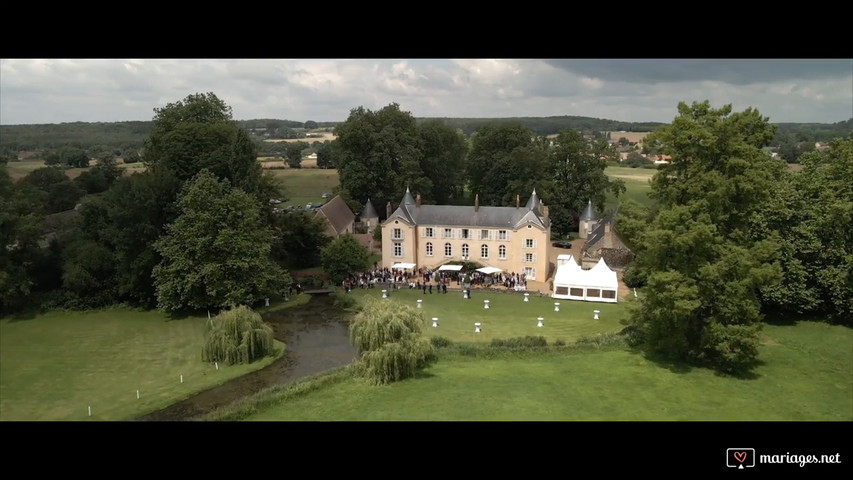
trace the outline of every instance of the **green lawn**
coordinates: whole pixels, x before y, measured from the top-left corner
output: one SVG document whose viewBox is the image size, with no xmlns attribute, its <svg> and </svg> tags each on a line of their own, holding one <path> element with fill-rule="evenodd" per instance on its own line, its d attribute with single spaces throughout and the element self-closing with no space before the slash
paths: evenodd
<svg viewBox="0 0 853 480">
<path fill-rule="evenodd" d="M 7 318 L 0 322 L 0 421 L 17 421 L 128 420 L 172 404 L 196 393 L 265 366 L 273 361 L 273 356 L 246 366 L 216 367 L 200 361 L 206 315 L 172 320 L 160 312 L 115 308 L 95 311 L 74 313 L 53 312 L 22 320 Z M 280 355 L 285 346 L 277 341 Z M 88 417 L 88 406 L 92 407 L 92 416 Z"/>
<path fill-rule="evenodd" d="M 755 378 L 741 379 L 718 375 L 707 369 L 659 364 L 623 348 L 580 351 L 552 351 L 540 354 L 507 355 L 489 358 L 445 354 L 420 377 L 381 387 L 368 386 L 365 382 L 342 375 L 315 390 L 304 388 L 285 401 L 263 408 L 246 419 L 252 421 L 853 421 L 853 335 L 851 329 L 814 322 L 801 322 L 794 326 L 765 326 L 760 356 L 763 363 L 754 370 Z"/>
<path fill-rule="evenodd" d="M 657 170 L 625 167 L 616 167 L 610 166 L 605 169 L 605 172 L 609 177 L 621 179 L 625 182 L 626 191 L 620 198 L 624 200 L 630 199 L 644 205 L 649 205 L 652 203 L 647 194 L 652 191 L 649 181 Z M 612 193 L 608 193 L 606 199 L 605 208 L 609 209 L 615 207 L 618 201 Z"/>
<path fill-rule="evenodd" d="M 330 193 L 339 183 L 338 171 L 334 169 L 271 169 L 267 170 L 282 179 L 289 199 L 283 206 L 298 205 L 304 206 L 308 203 L 319 203 L 324 201 L 321 194 Z"/>
<path fill-rule="evenodd" d="M 404 288 L 393 292 L 387 300 L 416 307 L 418 299 L 422 300 L 422 312 L 426 321 L 425 334 L 432 336 L 441 336 L 455 342 L 479 342 L 487 343 L 496 338 L 501 339 L 529 336 L 544 336 L 549 343 L 559 340 L 570 343 L 581 337 L 618 331 L 625 327 L 619 321 L 627 321 L 629 313 L 628 302 L 609 304 L 562 300 L 531 295 L 528 302 L 524 302 L 522 293 L 488 293 L 474 289 L 471 299 L 464 299 L 462 292 L 449 290 L 447 294 L 423 294 L 421 290 Z M 352 294 L 357 297 L 369 296 L 381 299 L 381 287 L 371 289 L 354 289 Z M 430 321 L 434 317 L 438 318 L 438 327 L 433 328 Z M 481 323 L 481 333 L 475 333 L 475 322 Z M 544 319 L 544 327 L 538 327 L 538 316 Z M 599 320 L 594 319 L 595 309 L 600 310 Z M 556 301 L 560 303 L 560 312 L 554 311 Z M 484 308 L 485 300 L 489 300 L 489 309 Z"/>
</svg>

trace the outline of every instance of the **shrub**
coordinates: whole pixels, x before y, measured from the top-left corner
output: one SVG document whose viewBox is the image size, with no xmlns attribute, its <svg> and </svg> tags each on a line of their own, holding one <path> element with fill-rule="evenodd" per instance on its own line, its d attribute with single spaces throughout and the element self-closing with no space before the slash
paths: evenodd
<svg viewBox="0 0 853 480">
<path fill-rule="evenodd" d="M 445 337 L 440 336 L 430 337 L 430 343 L 436 348 L 445 348 L 450 346 L 453 344 L 452 341 Z"/>
<path fill-rule="evenodd" d="M 263 321 L 260 315 L 245 306 L 239 306 L 233 309 L 222 312 L 208 322 L 205 343 L 202 352 L 202 359 L 207 362 L 219 362 L 225 364 L 231 364 L 250 363 L 257 359 L 274 354 L 274 344 L 273 329 Z"/>
<path fill-rule="evenodd" d="M 338 308 L 345 309 L 352 309 L 358 307 L 358 303 L 352 295 L 340 290 L 336 290 L 333 294 L 333 305 Z"/>
<path fill-rule="evenodd" d="M 508 339 L 493 339 L 491 342 L 491 346 L 495 347 L 512 348 L 528 348 L 543 347 L 547 346 L 547 339 L 543 336 L 526 336 L 524 337 L 516 337 Z"/>
<path fill-rule="evenodd" d="M 554 343 L 553 345 L 556 346 L 565 346 L 566 344 L 566 342 L 565 341 L 561 339 L 557 339 Z"/>
</svg>

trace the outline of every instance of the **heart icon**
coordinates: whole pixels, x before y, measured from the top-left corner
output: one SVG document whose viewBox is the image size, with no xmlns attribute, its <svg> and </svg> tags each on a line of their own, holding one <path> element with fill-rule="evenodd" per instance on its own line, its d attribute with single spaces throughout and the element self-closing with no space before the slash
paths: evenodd
<svg viewBox="0 0 853 480">
<path fill-rule="evenodd" d="M 747 454 L 747 452 L 734 452 L 734 455 L 735 459 L 742 463 L 746 460 Z"/>
</svg>

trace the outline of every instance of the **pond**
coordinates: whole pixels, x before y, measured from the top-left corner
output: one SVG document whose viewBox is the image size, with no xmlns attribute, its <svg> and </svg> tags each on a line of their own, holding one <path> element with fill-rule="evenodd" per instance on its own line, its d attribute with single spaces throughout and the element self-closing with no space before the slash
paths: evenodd
<svg viewBox="0 0 853 480">
<path fill-rule="evenodd" d="M 172 405 L 139 418 L 142 421 L 183 421 L 211 412 L 272 386 L 288 384 L 300 379 L 350 364 L 355 358 L 355 348 L 350 344 L 347 317 L 351 313 L 343 312 L 333 305 L 333 296 L 315 295 L 307 304 L 266 314 L 263 319 L 273 327 L 275 338 L 287 344 L 286 354 L 268 366 L 205 391 Z"/>
</svg>

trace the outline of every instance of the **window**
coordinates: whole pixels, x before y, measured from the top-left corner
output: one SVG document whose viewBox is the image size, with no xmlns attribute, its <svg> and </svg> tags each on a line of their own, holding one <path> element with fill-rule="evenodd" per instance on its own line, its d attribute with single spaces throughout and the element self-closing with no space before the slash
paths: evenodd
<svg viewBox="0 0 853 480">
<path fill-rule="evenodd" d="M 393 229 L 392 238 L 396 240 L 400 240 L 403 238 L 402 234 L 402 230 L 399 228 L 395 228 Z"/>
<path fill-rule="evenodd" d="M 433 256 L 433 245 L 431 242 L 427 242 L 429 243 L 426 243 L 426 256 L 431 257 Z"/>
<path fill-rule="evenodd" d="M 507 231 L 505 230 L 499 230 L 498 235 L 499 240 L 508 240 Z"/>
<path fill-rule="evenodd" d="M 450 228 L 444 228 L 443 231 L 443 238 L 453 238 L 453 230 Z"/>
<path fill-rule="evenodd" d="M 401 243 L 394 243 L 393 246 L 393 256 L 396 257 L 402 257 L 403 255 L 403 244 Z"/>
<path fill-rule="evenodd" d="M 488 245 L 483 244 L 482 246 L 481 244 L 481 258 L 488 258 L 489 253 L 488 249 Z"/>
<path fill-rule="evenodd" d="M 505 260 L 506 258 L 506 246 L 504 245 L 500 245 L 499 248 L 499 259 Z"/>
<path fill-rule="evenodd" d="M 525 248 L 535 248 L 535 241 L 532 239 L 525 239 L 524 249 Z"/>
<path fill-rule="evenodd" d="M 489 238 L 489 230 L 481 230 L 480 237 L 481 240 L 488 240 Z"/>
<path fill-rule="evenodd" d="M 556 287 L 555 292 L 556 295 L 567 295 L 568 293 L 568 287 Z"/>
<path fill-rule="evenodd" d="M 531 267 L 524 267 L 523 272 L 524 275 L 526 280 L 535 280 L 535 268 Z"/>
<path fill-rule="evenodd" d="M 447 257 L 451 257 L 452 255 L 452 247 L 450 243 L 446 243 L 445 246 L 445 256 Z"/>
<path fill-rule="evenodd" d="M 429 238 L 433 238 L 434 236 L 434 229 L 431 227 L 426 227 L 425 230 L 425 236 Z"/>
<path fill-rule="evenodd" d="M 462 247 L 462 253 L 463 259 L 467 259 L 469 256 L 469 248 L 468 244 L 463 244 Z"/>
<path fill-rule="evenodd" d="M 600 289 L 587 289 L 586 296 L 589 297 L 596 297 L 596 298 L 601 296 L 600 291 Z"/>
<path fill-rule="evenodd" d="M 583 289 L 581 288 L 571 288 L 570 291 L 569 295 L 572 296 L 579 297 L 583 297 Z"/>
<path fill-rule="evenodd" d="M 535 262 L 535 255 L 532 253 L 525 253 L 524 258 L 524 262 L 527 263 L 531 263 Z"/>
<path fill-rule="evenodd" d="M 616 297 L 616 291 L 612 290 L 603 290 L 602 293 L 602 298 L 613 299 L 617 298 Z"/>
<path fill-rule="evenodd" d="M 469 229 L 462 229 L 461 238 L 465 239 L 469 239 L 470 237 L 469 233 Z"/>
</svg>

